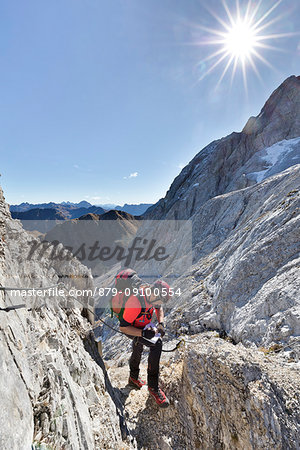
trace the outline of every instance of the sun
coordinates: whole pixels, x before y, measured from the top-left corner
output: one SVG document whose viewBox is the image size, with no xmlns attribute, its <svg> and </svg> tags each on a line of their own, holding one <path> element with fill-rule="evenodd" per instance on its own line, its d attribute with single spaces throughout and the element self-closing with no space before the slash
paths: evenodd
<svg viewBox="0 0 300 450">
<path fill-rule="evenodd" d="M 262 51 L 271 50 L 281 50 L 277 47 L 270 45 L 270 42 L 276 39 L 299 34 L 294 32 L 278 34 L 265 31 L 271 27 L 283 17 L 279 15 L 272 17 L 273 13 L 282 1 L 282 0 L 275 1 L 269 9 L 264 12 L 261 12 L 262 0 L 255 3 L 251 0 L 243 2 L 244 9 L 241 11 L 240 0 L 236 0 L 236 11 L 230 10 L 225 0 L 220 0 L 224 8 L 225 18 L 220 17 L 206 5 L 205 6 L 209 13 L 214 17 L 221 27 L 218 29 L 213 29 L 198 24 L 195 26 L 207 35 L 194 44 L 198 46 L 207 45 L 217 46 L 219 48 L 197 63 L 200 68 L 206 67 L 197 81 L 200 81 L 222 64 L 225 66 L 220 76 L 217 86 L 220 84 L 228 70 L 232 65 L 231 84 L 239 67 L 242 70 L 245 88 L 247 92 L 247 71 L 249 67 L 254 71 L 257 77 L 261 79 L 257 65 L 258 60 L 266 65 L 271 69 L 275 69 L 266 58 L 262 55 Z"/>
<path fill-rule="evenodd" d="M 254 27 L 251 27 L 251 24 L 246 21 L 239 21 L 233 24 L 230 30 L 229 30 L 224 38 L 224 50 L 229 53 L 233 57 L 241 59 L 245 59 L 249 58 L 251 54 L 253 54 L 257 43 L 257 39 L 256 34 Z"/>
</svg>

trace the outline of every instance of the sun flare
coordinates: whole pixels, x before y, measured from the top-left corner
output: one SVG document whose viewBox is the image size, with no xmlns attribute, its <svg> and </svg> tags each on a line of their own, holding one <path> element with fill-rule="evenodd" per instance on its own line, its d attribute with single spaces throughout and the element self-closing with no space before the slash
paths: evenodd
<svg viewBox="0 0 300 450">
<path fill-rule="evenodd" d="M 256 46 L 257 41 L 256 36 L 255 29 L 251 27 L 251 25 L 245 21 L 240 21 L 232 25 L 232 28 L 228 32 L 224 39 L 224 49 L 229 52 L 229 54 L 237 58 L 241 58 L 241 59 L 249 57 L 253 52 Z"/>
<path fill-rule="evenodd" d="M 221 0 L 226 15 L 225 19 L 218 15 L 205 4 L 208 11 L 220 25 L 220 29 L 216 29 L 206 27 L 199 24 L 195 26 L 207 35 L 201 37 L 203 38 L 194 44 L 198 46 L 209 45 L 213 45 L 219 48 L 197 63 L 202 72 L 198 81 L 200 81 L 222 64 L 224 67 L 217 84 L 217 87 L 221 82 L 232 65 L 231 84 L 233 80 L 236 72 L 241 67 L 246 93 L 247 91 L 247 70 L 250 66 L 260 80 L 261 78 L 257 65 L 258 62 L 265 64 L 271 69 L 275 69 L 263 55 L 262 52 L 268 50 L 275 50 L 280 51 L 280 48 L 270 45 L 272 41 L 297 34 L 293 32 L 279 34 L 272 32 L 266 33 L 266 30 L 273 26 L 283 18 L 282 14 L 272 17 L 272 13 L 280 4 L 283 0 L 274 1 L 272 5 L 268 10 L 262 11 L 262 0 L 255 3 L 251 0 L 243 2 L 243 10 L 241 9 L 240 0 L 236 0 L 236 11 L 230 10 L 225 0 Z"/>
</svg>

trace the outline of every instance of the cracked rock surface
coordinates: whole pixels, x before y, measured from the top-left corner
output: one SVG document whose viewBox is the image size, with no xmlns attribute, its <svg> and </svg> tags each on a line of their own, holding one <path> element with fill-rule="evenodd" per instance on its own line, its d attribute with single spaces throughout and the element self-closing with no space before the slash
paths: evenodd
<svg viewBox="0 0 300 450">
<path fill-rule="evenodd" d="M 109 366 L 108 373 L 112 384 L 119 392 L 128 426 L 140 449 L 176 449 L 180 450 L 209 449 L 299 449 L 300 387 L 299 363 L 288 365 L 280 355 L 273 353 L 267 354 L 256 349 L 248 349 L 241 344 L 235 345 L 219 338 L 215 332 L 206 332 L 199 335 L 188 336 L 185 347 L 175 353 L 163 354 L 161 365 L 161 386 L 171 401 L 168 409 L 160 409 L 148 395 L 146 385 L 140 390 L 131 389 L 127 383 L 129 372 L 127 364 L 123 367 Z M 147 367 L 145 354 L 140 375 L 145 380 Z M 120 361 L 125 362 L 120 352 Z"/>
<path fill-rule="evenodd" d="M 90 325 L 82 316 L 79 308 L 67 308 L 59 306 L 58 298 L 47 299 L 46 305 L 30 310 L 26 308 L 0 312 L 0 396 L 1 400 L 0 417 L 0 448 L 14 450 L 39 448 L 72 449 L 98 449 L 133 448 L 123 419 L 122 406 L 115 392 L 112 388 L 103 363 L 96 350 L 94 341 L 90 337 Z M 60 265 L 51 261 L 47 253 L 42 259 L 34 258 L 29 261 L 25 257 L 34 238 L 24 231 L 18 221 L 12 220 L 1 190 L 0 203 L 0 230 L 1 236 L 0 259 L 0 286 L 27 287 L 53 286 L 60 281 L 59 274 L 76 274 L 77 287 L 87 286 L 92 282 L 89 270 L 74 259 Z M 24 302 L 24 298 L 16 299 L 1 291 L 0 308 Z M 71 303 L 74 307 L 74 299 L 68 298 Z"/>
</svg>

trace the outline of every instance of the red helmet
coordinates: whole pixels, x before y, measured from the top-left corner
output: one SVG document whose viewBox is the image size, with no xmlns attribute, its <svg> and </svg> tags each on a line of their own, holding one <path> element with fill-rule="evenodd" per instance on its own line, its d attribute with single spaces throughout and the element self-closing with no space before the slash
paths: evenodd
<svg viewBox="0 0 300 450">
<path fill-rule="evenodd" d="M 158 296 L 165 302 L 167 302 L 171 297 L 171 289 L 170 287 L 165 281 L 161 280 L 156 280 L 153 285 L 153 289 L 152 289 L 155 295 L 157 295 L 156 294 L 157 289 L 159 294 Z"/>
</svg>

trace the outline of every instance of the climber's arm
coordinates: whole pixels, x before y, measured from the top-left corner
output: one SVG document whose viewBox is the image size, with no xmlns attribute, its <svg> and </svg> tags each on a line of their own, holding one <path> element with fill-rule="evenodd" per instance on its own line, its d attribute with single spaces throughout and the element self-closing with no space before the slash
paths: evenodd
<svg viewBox="0 0 300 450">
<path fill-rule="evenodd" d="M 163 323 L 164 321 L 164 315 L 163 308 L 161 307 L 159 308 L 155 308 L 155 311 L 158 323 Z"/>
<path fill-rule="evenodd" d="M 141 337 L 142 335 L 142 329 L 137 328 L 129 325 L 130 326 L 120 326 L 120 330 L 121 332 L 131 336 L 137 336 Z"/>
</svg>

